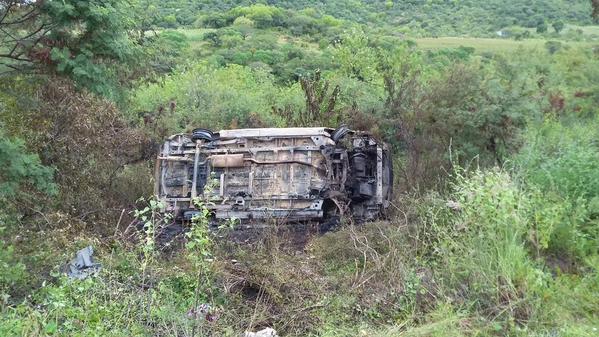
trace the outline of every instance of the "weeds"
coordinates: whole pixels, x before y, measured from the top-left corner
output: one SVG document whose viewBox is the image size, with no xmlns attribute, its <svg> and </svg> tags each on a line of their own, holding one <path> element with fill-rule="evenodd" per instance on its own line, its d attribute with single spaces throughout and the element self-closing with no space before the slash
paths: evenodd
<svg viewBox="0 0 599 337">
<path fill-rule="evenodd" d="M 596 251 L 597 231 L 594 182 L 595 164 L 575 162 L 593 158 L 596 148 L 590 136 L 571 136 L 558 125 L 550 124 L 542 131 L 554 135 L 542 144 L 529 142 L 536 150 L 525 150 L 512 169 L 457 171 L 444 194 L 431 192 L 421 195 L 402 196 L 395 202 L 402 213 L 388 221 L 359 225 L 347 224 L 333 232 L 307 238 L 305 232 L 286 231 L 277 226 L 253 237 L 250 244 L 238 244 L 218 238 L 222 232 L 210 230 L 209 212 L 202 201 L 196 201 L 197 214 L 184 237 L 185 247 L 170 254 L 161 254 L 160 232 L 169 221 L 156 215 L 161 205 L 151 200 L 134 215 L 141 221 L 136 241 L 130 234 L 93 242 L 104 268 L 98 276 L 81 282 L 68 280 L 60 273 L 55 260 L 19 259 L 23 252 L 43 255 L 55 249 L 73 250 L 89 243 L 76 225 L 71 230 L 56 228 L 40 233 L 21 231 L 30 241 L 0 239 L 0 289 L 2 304 L 0 311 L 0 336 L 25 335 L 237 336 L 241 331 L 273 327 L 283 336 L 563 336 L 594 336 L 599 325 L 599 264 Z M 23 295 L 26 284 L 33 289 L 29 297 Z M 48 275 L 37 275 L 50 264 Z M 546 170 L 532 169 L 540 162 Z"/>
</svg>

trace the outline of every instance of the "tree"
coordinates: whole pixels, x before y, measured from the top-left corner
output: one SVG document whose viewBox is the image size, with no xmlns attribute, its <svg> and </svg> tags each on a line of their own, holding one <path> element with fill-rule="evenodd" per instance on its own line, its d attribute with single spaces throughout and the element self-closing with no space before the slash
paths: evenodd
<svg viewBox="0 0 599 337">
<path fill-rule="evenodd" d="M 593 9 L 592 15 L 595 19 L 599 19 L 599 0 L 591 0 Z"/>
<path fill-rule="evenodd" d="M 230 16 L 224 14 L 218 13 L 208 13 L 210 14 L 203 15 L 198 18 L 195 25 L 199 27 L 218 28 L 225 27 L 230 24 L 232 20 Z"/>
<path fill-rule="evenodd" d="M 563 22 L 561 21 L 557 21 L 552 24 L 552 25 L 555 31 L 555 32 L 559 34 L 563 29 L 565 26 Z"/>
<path fill-rule="evenodd" d="M 185 35 L 177 31 L 165 30 L 154 36 L 147 37 L 144 46 L 144 54 L 153 71 L 159 74 L 162 73 L 168 73 L 174 70 L 178 64 L 183 63 L 185 58 L 189 56 L 189 41 Z"/>
<path fill-rule="evenodd" d="M 21 70 L 25 65 L 29 66 L 34 61 L 49 62 L 49 53 L 40 53 L 36 47 L 50 31 L 50 24 L 41 19 L 43 2 L 41 1 L 10 0 L 8 1 L 3 1 L 0 7 L 0 44 L 2 52 L 0 55 L 0 71 L 4 72 L 12 70 Z"/>
<path fill-rule="evenodd" d="M 121 191 L 116 180 L 125 167 L 146 161 L 154 155 L 153 143 L 149 141 L 142 130 L 132 128 L 124 119 L 114 104 L 84 90 L 77 90 L 69 78 L 51 77 L 47 80 L 33 82 L 15 78 L 12 87 L 28 91 L 35 101 L 18 100 L 4 110 L 0 108 L 0 125 L 5 124 L 7 134 L 11 139 L 20 138 L 26 142 L 11 146 L 2 140 L 2 135 L 0 130 L 0 186 L 7 176 L 9 181 L 17 182 L 22 186 L 31 185 L 38 190 L 48 190 L 47 183 L 51 182 L 52 175 L 60 190 L 57 199 L 57 206 L 71 214 L 95 214 L 99 209 L 105 215 L 112 206 L 134 201 L 119 199 L 125 192 Z M 23 144 L 33 153 L 39 154 L 39 158 L 26 155 Z M 5 84 L 1 89 L 9 90 L 15 95 L 13 88 L 6 88 Z M 39 163 L 56 169 L 44 169 Z"/>
<path fill-rule="evenodd" d="M 138 44 L 143 44 L 147 39 L 147 32 L 154 31 L 154 28 L 158 25 L 159 13 L 157 5 L 151 0 L 129 0 L 134 15 L 132 19 L 135 23 L 135 29 L 131 31 L 134 34 Z"/>
<path fill-rule="evenodd" d="M 205 41 L 209 41 L 214 47 L 220 47 L 222 43 L 219 33 L 218 33 L 214 31 L 211 31 L 204 34 L 202 39 Z"/>
<path fill-rule="evenodd" d="M 234 17 L 245 16 L 255 22 L 257 28 L 266 28 L 271 27 L 282 26 L 284 21 L 285 17 L 284 11 L 277 7 L 260 4 L 256 4 L 248 7 L 238 7 L 230 11 L 230 12 Z"/>
<path fill-rule="evenodd" d="M 300 78 L 300 84 L 305 96 L 305 109 L 296 113 L 291 107 L 287 106 L 283 108 L 272 107 L 273 113 L 282 117 L 291 125 L 302 126 L 337 125 L 341 120 L 341 112 L 336 107 L 340 92 L 340 88 L 337 84 L 332 91 L 329 91 L 329 82 L 321 79 L 321 75 L 320 71 L 316 71 L 314 75 Z"/>
<path fill-rule="evenodd" d="M 68 0 L 59 1 L 27 0 L 7 0 L 0 7 L 0 73 L 15 72 L 57 72 L 73 78 L 76 82 L 97 92 L 106 92 L 107 78 L 114 73 L 115 64 L 132 59 L 135 53 L 135 44 L 128 34 L 133 29 L 133 21 L 128 10 L 127 3 L 123 0 L 92 0 L 88 1 Z"/>
<path fill-rule="evenodd" d="M 536 30 L 537 33 L 543 33 L 547 32 L 548 27 L 547 24 L 543 21 L 541 21 L 537 23 Z"/>
<path fill-rule="evenodd" d="M 171 28 L 175 28 L 178 26 L 177 17 L 173 14 L 172 14 L 165 16 L 163 19 L 163 23 L 165 27 Z"/>
</svg>

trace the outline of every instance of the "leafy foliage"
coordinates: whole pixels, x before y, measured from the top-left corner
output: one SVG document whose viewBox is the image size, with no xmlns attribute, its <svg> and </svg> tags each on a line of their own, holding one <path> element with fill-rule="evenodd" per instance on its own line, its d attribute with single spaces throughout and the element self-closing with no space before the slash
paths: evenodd
<svg viewBox="0 0 599 337">
<path fill-rule="evenodd" d="M 12 109 L 22 112 L 16 115 L 9 110 L 0 114 L 3 121 L 11 123 L 10 134 L 23 139 L 27 139 L 27 148 L 38 153 L 42 163 L 55 168 L 54 180 L 60 188 L 59 203 L 61 208 L 79 216 L 106 215 L 111 204 L 132 203 L 139 195 L 130 195 L 119 202 L 117 196 L 125 195 L 114 190 L 122 169 L 126 166 L 141 162 L 153 155 L 152 143 L 148 142 L 143 132 L 131 128 L 126 124 L 113 104 L 85 92 L 78 92 L 70 81 L 53 78 L 53 80 L 37 84 L 37 87 L 27 87 L 31 82 L 23 81 L 19 84 L 34 92 L 35 102 L 24 101 L 16 102 Z M 16 172 L 7 174 L 15 174 L 46 189 L 50 189 L 50 183 L 51 171 L 40 166 L 36 156 L 26 156 L 22 151 L 24 143 L 20 142 L 15 146 L 6 148 L 6 156 L 11 155 Z M 22 153 L 19 157 L 16 152 Z"/>
<path fill-rule="evenodd" d="M 107 96 L 115 97 L 114 89 L 118 75 L 113 69 L 123 62 L 133 59 L 135 52 L 134 42 L 128 37 L 127 30 L 132 27 L 126 3 L 120 0 L 103 1 L 10 1 L 2 10 L 3 25 L 7 27 L 1 31 L 2 48 L 10 51 L 1 57 L 6 61 L 2 64 L 9 69 L 21 71 L 36 69 L 43 71 L 49 69 L 69 76 L 82 86 Z"/>
<path fill-rule="evenodd" d="M 275 115 L 280 115 L 289 124 L 297 126 L 340 125 L 342 118 L 341 114 L 336 108 L 336 103 L 340 93 L 340 88 L 339 84 L 329 91 L 329 82 L 321 80 L 321 74 L 317 71 L 313 78 L 301 78 L 300 83 L 305 96 L 306 103 L 305 109 L 296 112 L 293 107 L 288 106 L 284 108 L 279 108 L 273 107 L 273 111 Z"/>
<path fill-rule="evenodd" d="M 541 0 L 529 1 L 519 0 L 505 1 L 495 0 L 482 2 L 473 0 L 463 1 L 377 1 L 357 2 L 337 1 L 317 2 L 308 0 L 296 1 L 277 0 L 267 1 L 268 5 L 245 0 L 237 1 L 222 1 L 206 0 L 188 3 L 175 0 L 154 3 L 161 13 L 157 25 L 170 29 L 174 25 L 187 25 L 190 21 L 189 17 L 195 14 L 200 17 L 201 24 L 209 27 L 220 28 L 230 24 L 240 15 L 257 17 L 261 27 L 279 26 L 309 32 L 299 27 L 310 27 L 302 24 L 315 14 L 322 15 L 323 22 L 336 22 L 336 18 L 359 23 L 379 26 L 386 30 L 393 30 L 399 27 L 406 28 L 417 34 L 438 36 L 442 35 L 490 35 L 501 29 L 516 25 L 535 29 L 539 21 L 555 22 L 560 21 L 579 24 L 591 24 L 591 1 L 585 0 L 568 1 L 560 0 Z"/>
<path fill-rule="evenodd" d="M 0 9 L 0 71 L 15 70 L 0 77 L 0 199 L 5 207 L 0 210 L 0 335 L 133 335 L 238 336 L 242 330 L 273 326 L 284 336 L 509 336 L 590 335 L 597 326 L 599 280 L 598 169 L 599 61 L 595 45 L 596 27 L 580 25 L 591 23 L 589 1 L 312 1 L 112 0 L 108 1 L 10 1 Z M 293 234 L 278 226 L 251 238 L 251 244 L 237 245 L 223 231 L 212 232 L 203 203 L 195 203 L 201 213 L 171 246 L 160 241 L 172 219 L 159 217 L 160 204 L 143 196 L 151 194 L 153 160 L 157 142 L 169 135 L 198 127 L 221 128 L 318 125 L 334 127 L 341 123 L 370 132 L 393 146 L 399 196 L 392 203 L 397 212 L 384 222 L 359 225 L 345 224 L 335 232 L 317 235 Z M 65 280 L 57 267 L 82 245 L 93 244 L 105 269 L 96 277 L 81 282 Z M 449 34 L 470 38 L 426 38 Z M 148 206 L 136 211 L 139 200 L 148 200 Z M 47 195 L 57 194 L 56 203 L 46 203 Z"/>
<path fill-rule="evenodd" d="M 469 52 L 450 54 L 424 54 L 405 43 L 395 47 L 386 47 L 381 42 L 369 40 L 364 34 L 354 33 L 354 37 L 346 36 L 338 46 L 337 51 L 341 71 L 361 82 L 363 87 L 383 86 L 385 90 L 385 105 L 377 113 L 379 129 L 384 130 L 387 139 L 406 153 L 406 162 L 402 169 L 404 184 L 416 187 L 421 182 L 433 183 L 440 170 L 447 169 L 453 164 L 466 165 L 476 158 L 483 166 L 492 163 L 501 164 L 506 156 L 517 147 L 517 131 L 524 126 L 525 115 L 533 116 L 535 107 L 527 96 L 529 90 L 534 90 L 524 77 L 513 76 L 511 66 L 494 59 L 483 63 L 471 59 Z"/>
<path fill-rule="evenodd" d="M 597 146 L 596 121 L 589 121 L 587 125 L 571 124 L 564 125 L 549 119 L 537 129 L 531 130 L 527 136 L 529 140 L 517 158 L 522 170 L 524 182 L 539 190 L 548 204 L 541 203 L 536 218 L 537 226 L 545 229 L 545 233 L 535 234 L 538 239 L 545 242 L 541 247 L 558 256 L 578 258 L 598 253 L 599 230 L 596 209 L 599 198 L 597 191 L 599 169 L 596 159 L 599 155 Z"/>
<path fill-rule="evenodd" d="M 132 113 L 129 117 L 144 124 L 146 129 L 152 130 L 157 137 L 162 138 L 178 130 L 199 127 L 207 127 L 212 129 L 243 126 L 267 126 L 280 125 L 281 121 L 270 114 L 271 107 L 275 102 L 287 99 L 294 101 L 300 96 L 296 88 L 276 88 L 270 75 L 261 70 L 254 70 L 244 67 L 233 65 L 223 68 L 216 68 L 203 64 L 198 64 L 191 68 L 174 74 L 164 79 L 162 83 L 142 86 L 132 94 Z"/>
<path fill-rule="evenodd" d="M 20 286 L 24 286 L 22 283 L 27 276 L 25 265 L 19 261 L 14 252 L 14 247 L 9 245 L 1 239 L 0 240 L 0 302 L 3 307 L 7 304 L 11 293 Z M 0 229 L 0 238 L 3 236 L 6 229 L 3 225 Z M 4 216 L 1 213 L 0 216 Z"/>
<path fill-rule="evenodd" d="M 0 133 L 0 161 L 1 165 L 0 176 L 0 200 L 5 201 L 18 197 L 27 192 L 28 189 L 34 189 L 47 194 L 57 194 L 57 188 L 53 181 L 54 171 L 50 168 L 42 165 L 38 156 L 28 152 L 23 141 L 18 139 L 13 140 Z"/>
</svg>

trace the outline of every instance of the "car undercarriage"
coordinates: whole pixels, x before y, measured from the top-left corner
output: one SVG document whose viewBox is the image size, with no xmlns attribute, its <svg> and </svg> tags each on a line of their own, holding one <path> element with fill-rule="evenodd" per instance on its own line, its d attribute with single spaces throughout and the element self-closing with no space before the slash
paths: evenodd
<svg viewBox="0 0 599 337">
<path fill-rule="evenodd" d="M 282 223 L 313 221 L 320 222 L 335 222 L 344 217 L 350 217 L 358 222 L 372 220 L 383 216 L 390 203 L 393 181 L 392 163 L 387 146 L 365 132 L 351 130 L 343 126 L 337 129 L 320 127 L 312 128 L 275 128 L 224 130 L 214 133 L 205 129 L 196 129 L 190 134 L 179 134 L 169 137 L 160 150 L 156 164 L 156 195 L 165 207 L 164 211 L 173 215 L 176 221 L 189 221 L 201 211 L 199 205 L 209 211 L 209 215 L 215 222 L 234 219 L 247 226 L 266 224 L 270 219 Z"/>
</svg>

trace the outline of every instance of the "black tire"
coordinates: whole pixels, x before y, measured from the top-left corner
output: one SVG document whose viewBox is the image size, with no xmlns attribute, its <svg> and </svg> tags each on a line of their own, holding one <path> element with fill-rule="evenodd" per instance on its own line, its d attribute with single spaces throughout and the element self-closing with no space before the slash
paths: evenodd
<svg viewBox="0 0 599 337">
<path fill-rule="evenodd" d="M 325 199 L 323 205 L 324 217 L 318 228 L 320 233 L 324 233 L 335 230 L 341 223 L 341 211 L 338 206 L 333 200 L 329 199 Z"/>
<path fill-rule="evenodd" d="M 351 131 L 347 126 L 343 125 L 341 125 L 332 133 L 331 137 L 334 142 L 338 142 L 340 140 Z"/>
<path fill-rule="evenodd" d="M 195 142 L 195 141 L 200 140 L 212 141 L 216 138 L 214 138 L 214 133 L 210 130 L 201 128 L 197 128 L 192 131 L 191 139 Z"/>
<path fill-rule="evenodd" d="M 334 215 L 336 216 L 330 216 L 319 225 L 319 231 L 322 235 L 323 234 L 327 232 L 336 230 L 339 225 L 340 225 L 341 221 L 340 216 Z"/>
</svg>

